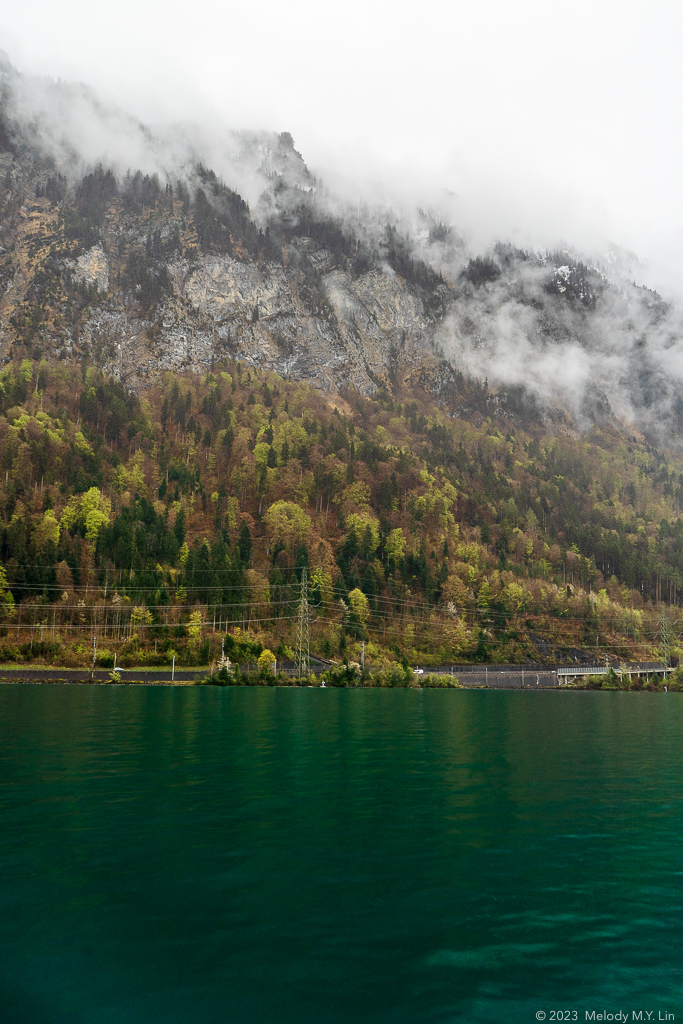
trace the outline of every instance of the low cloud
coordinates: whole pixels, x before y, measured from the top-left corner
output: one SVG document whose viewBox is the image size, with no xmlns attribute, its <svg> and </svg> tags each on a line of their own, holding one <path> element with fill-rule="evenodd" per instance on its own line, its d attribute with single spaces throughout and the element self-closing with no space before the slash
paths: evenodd
<svg viewBox="0 0 683 1024">
<path fill-rule="evenodd" d="M 414 258 L 432 265 L 450 286 L 452 301 L 436 334 L 436 346 L 463 371 L 501 386 L 522 386 L 548 409 L 566 407 L 580 428 L 611 414 L 670 441 L 681 433 L 682 411 L 677 397 L 683 382 L 683 333 L 677 309 L 654 293 L 633 283 L 651 279 L 652 268 L 631 250 L 609 243 L 616 227 L 598 196 L 588 200 L 559 179 L 554 187 L 514 165 L 486 174 L 475 163 L 453 162 L 445 175 L 449 188 L 438 182 L 419 161 L 388 167 L 366 155 L 332 165 L 333 151 L 318 150 L 319 166 L 311 174 L 289 136 L 266 131 L 235 131 L 210 119 L 156 125 L 153 130 L 114 105 L 102 102 L 88 86 L 18 74 L 4 58 L 0 70 L 9 110 L 27 139 L 75 181 L 100 161 L 119 175 L 138 169 L 174 183 L 180 177 L 191 181 L 198 162 L 211 168 L 248 201 L 255 216 L 264 221 L 281 204 L 293 206 L 306 196 L 320 213 L 339 219 L 351 234 L 377 254 L 387 223 L 394 225 L 409 244 Z M 493 261 L 495 273 L 485 282 L 473 282 L 466 277 L 470 259 L 478 255 Z M 276 178 L 290 186 L 278 199 L 270 186 Z"/>
<path fill-rule="evenodd" d="M 461 286 L 452 309 L 438 335 L 443 353 L 466 373 L 498 385 L 521 385 L 547 409 L 566 408 L 583 430 L 597 419 L 608 419 L 611 415 L 661 440 L 673 440 L 681 431 L 680 389 L 683 384 L 683 330 L 679 312 L 650 290 L 624 282 L 612 282 L 599 268 L 583 265 L 568 253 L 511 255 L 505 249 L 491 260 L 501 275 L 480 285 Z"/>
</svg>

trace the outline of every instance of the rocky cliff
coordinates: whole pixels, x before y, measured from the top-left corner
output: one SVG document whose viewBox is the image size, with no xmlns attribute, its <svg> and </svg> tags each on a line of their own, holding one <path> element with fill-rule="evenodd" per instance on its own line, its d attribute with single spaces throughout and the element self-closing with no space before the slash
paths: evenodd
<svg viewBox="0 0 683 1024">
<path fill-rule="evenodd" d="M 482 255 L 469 252 L 455 227 L 435 213 L 403 214 L 343 206 L 309 171 L 288 134 L 234 133 L 216 154 L 220 175 L 206 167 L 209 142 L 184 135 L 157 137 L 131 119 L 104 109 L 84 87 L 33 85 L 0 60 L 0 355 L 88 359 L 135 390 L 146 387 L 167 370 L 203 370 L 228 355 L 333 393 L 348 385 L 367 395 L 381 383 L 422 380 L 434 394 L 448 394 L 461 372 L 488 383 L 510 414 L 534 410 L 559 429 L 572 432 L 611 417 L 676 444 L 681 431 L 683 407 L 678 397 L 683 366 L 679 318 L 658 295 L 607 274 L 598 261 L 583 260 L 565 250 L 532 254 L 503 244 Z M 118 158 L 92 159 L 104 135 Z"/>
<path fill-rule="evenodd" d="M 23 349 L 32 354 L 89 357 L 136 388 L 165 370 L 202 369 L 226 354 L 332 391 L 349 384 L 368 394 L 388 371 L 390 353 L 399 350 L 409 363 L 430 350 L 435 329 L 450 301 L 451 289 L 437 278 L 427 297 L 378 256 L 360 270 L 353 266 L 357 245 L 327 218 L 319 218 L 303 233 L 295 217 L 272 213 L 264 232 L 245 205 L 240 218 L 223 216 L 227 189 L 218 182 L 194 181 L 194 196 L 170 183 L 162 189 L 156 177 L 138 176 L 151 196 L 134 209 L 135 176 L 116 184 L 104 198 L 102 212 L 88 216 L 84 190 L 103 190 L 106 176 L 101 169 L 75 183 L 55 177 L 55 166 L 26 152 L 6 152 L 0 156 L 0 199 L 3 209 L 0 273 L 0 343 L 3 357 Z M 337 231 L 342 239 L 335 252 L 314 236 Z"/>
</svg>

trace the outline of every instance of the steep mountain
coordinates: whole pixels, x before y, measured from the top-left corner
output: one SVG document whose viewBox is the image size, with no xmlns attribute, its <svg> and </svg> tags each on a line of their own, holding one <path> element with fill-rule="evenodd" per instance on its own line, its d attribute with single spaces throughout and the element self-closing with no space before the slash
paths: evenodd
<svg viewBox="0 0 683 1024">
<path fill-rule="evenodd" d="M 99 164 L 83 175 L 75 154 L 45 145 L 52 129 L 22 119 L 16 94 L 19 79 L 6 74 L 1 161 L 2 240 L 0 338 L 5 354 L 14 351 L 94 358 L 108 371 L 135 387 L 151 382 L 162 370 L 207 367 L 224 355 L 238 356 L 330 391 L 350 381 L 367 394 L 387 370 L 392 346 L 410 354 L 425 346 L 449 301 L 449 289 L 429 266 L 412 260 L 408 242 L 394 230 L 350 232 L 341 220 L 332 216 L 325 196 L 294 149 L 290 135 L 233 138 L 235 163 L 257 183 L 260 194 L 253 213 L 242 197 L 187 152 L 175 160 L 177 177 L 134 170 L 123 175 Z M 146 163 L 173 157 L 144 136 Z"/>
<path fill-rule="evenodd" d="M 207 133 L 188 125 L 156 132 L 102 103 L 85 87 L 27 79 L 0 61 L 0 467 L 0 659 L 49 657 L 84 665 L 92 639 L 130 663 L 210 660 L 224 642 L 243 660 L 268 647 L 285 657 L 294 642 L 295 614 L 304 567 L 311 575 L 312 645 L 318 655 L 357 658 L 365 641 L 368 661 L 505 661 L 682 656 L 677 607 L 682 587 L 681 331 L 676 310 L 656 294 L 626 280 L 632 258 L 611 251 L 592 261 L 567 251 L 529 252 L 501 242 L 484 253 L 471 252 L 448 212 L 343 204 L 310 172 L 288 133 Z"/>
<path fill-rule="evenodd" d="M 437 397 L 450 384 L 442 360 L 469 376 L 486 380 L 503 408 L 531 410 L 560 431 L 576 432 L 615 419 L 661 443 L 678 444 L 683 410 L 678 394 L 683 365 L 678 314 L 659 297 L 566 250 L 532 254 L 501 243 L 485 254 L 471 254 L 457 230 L 437 213 L 375 209 L 341 203 L 310 173 L 288 134 L 229 133 L 217 141 L 185 127 L 155 135 L 131 118 L 102 105 L 87 88 L 26 79 L 3 62 L 0 128 L 0 344 L 3 354 L 88 358 L 133 389 L 148 386 L 166 370 L 206 369 L 223 357 L 238 358 L 331 393 L 350 383 L 365 395 L 383 383 L 411 380 L 417 371 Z"/>
</svg>

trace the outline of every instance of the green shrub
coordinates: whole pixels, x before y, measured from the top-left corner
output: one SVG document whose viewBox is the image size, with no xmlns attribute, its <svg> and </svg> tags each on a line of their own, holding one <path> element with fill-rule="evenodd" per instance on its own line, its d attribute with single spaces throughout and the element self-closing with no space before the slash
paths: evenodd
<svg viewBox="0 0 683 1024">
<path fill-rule="evenodd" d="M 424 687 L 435 688 L 462 688 L 458 678 L 450 675 L 440 675 L 428 674 L 420 678 L 420 685 Z"/>
</svg>

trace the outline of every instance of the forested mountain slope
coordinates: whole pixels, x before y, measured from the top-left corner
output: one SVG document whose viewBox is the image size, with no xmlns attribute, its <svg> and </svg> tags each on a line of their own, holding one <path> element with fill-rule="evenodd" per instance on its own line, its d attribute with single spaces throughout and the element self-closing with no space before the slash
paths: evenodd
<svg viewBox="0 0 683 1024">
<path fill-rule="evenodd" d="M 139 397 L 91 366 L 23 360 L 0 373 L 0 432 L 3 605 L 1 656 L 88 663 L 95 632 L 102 657 L 132 663 L 205 662 L 218 653 L 227 628 L 232 654 L 245 660 L 264 646 L 287 657 L 293 646 L 302 569 L 309 572 L 313 651 L 323 657 L 358 657 L 363 639 L 369 663 L 405 657 L 414 662 L 566 660 L 657 655 L 665 615 L 669 647 L 676 648 L 681 562 L 683 462 L 604 425 L 580 440 L 552 435 L 501 413 L 485 388 L 452 376 L 450 398 L 438 408 L 419 385 L 364 397 L 351 387 L 335 399 L 271 373 L 226 361 L 204 376 L 170 374 Z"/>
<path fill-rule="evenodd" d="M 0 475 L 3 656 L 86 662 L 94 635 L 106 660 L 207 662 L 227 632 L 230 651 L 244 659 L 266 646 L 286 657 L 294 642 L 294 617 L 304 567 L 311 578 L 312 647 L 321 657 L 357 657 L 364 641 L 368 661 L 520 661 L 649 656 L 676 650 L 681 579 L 681 333 L 676 311 L 656 295 L 569 251 L 527 252 L 505 243 L 472 253 L 454 224 L 435 210 L 398 211 L 341 203 L 310 173 L 288 134 L 233 133 L 222 149 L 195 137 L 158 135 L 101 103 L 84 87 L 29 81 L 0 58 Z"/>
</svg>

